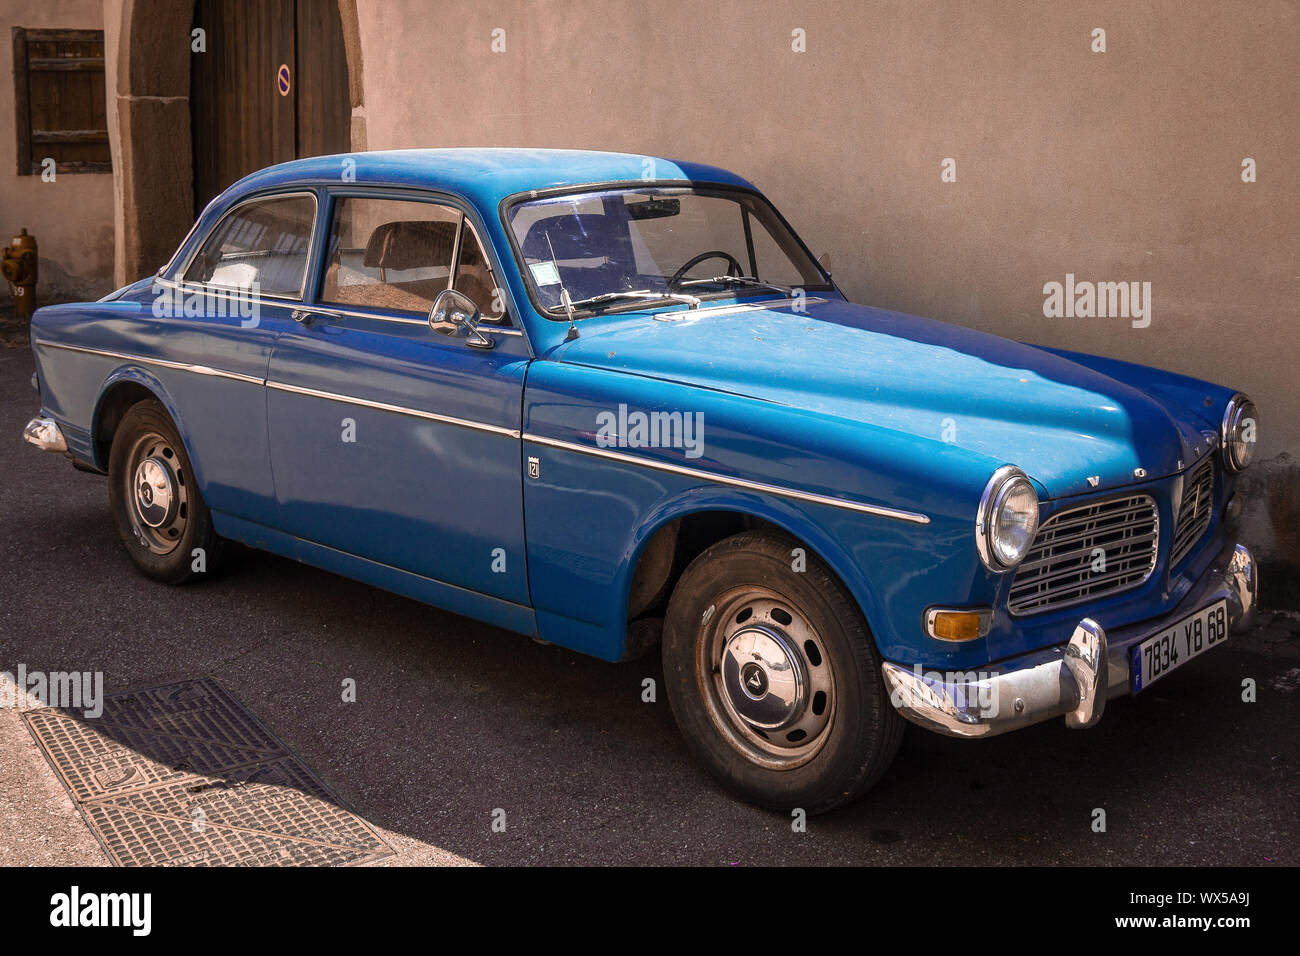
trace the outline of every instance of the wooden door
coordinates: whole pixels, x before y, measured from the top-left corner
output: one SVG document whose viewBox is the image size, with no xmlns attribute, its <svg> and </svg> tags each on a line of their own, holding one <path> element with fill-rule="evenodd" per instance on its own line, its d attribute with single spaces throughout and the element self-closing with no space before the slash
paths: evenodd
<svg viewBox="0 0 1300 956">
<path fill-rule="evenodd" d="M 195 214 L 220 192 L 241 177 L 260 168 L 304 156 L 350 150 L 350 106 L 346 57 L 336 0 L 196 0 L 194 26 L 205 31 L 206 51 L 191 54 L 191 113 Z"/>
<path fill-rule="evenodd" d="M 296 0 L 296 92 L 297 156 L 302 157 L 347 152 L 351 150 L 350 133 L 351 108 L 345 48 L 337 0 Z"/>
</svg>

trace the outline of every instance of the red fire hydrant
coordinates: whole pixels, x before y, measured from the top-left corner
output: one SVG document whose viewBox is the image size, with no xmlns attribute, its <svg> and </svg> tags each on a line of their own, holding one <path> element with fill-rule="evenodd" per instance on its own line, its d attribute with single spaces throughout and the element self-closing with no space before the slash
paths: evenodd
<svg viewBox="0 0 1300 956">
<path fill-rule="evenodd" d="M 22 228 L 20 234 L 14 237 L 12 243 L 0 250 L 0 273 L 9 284 L 14 299 L 16 318 L 29 321 L 36 307 L 35 292 L 38 276 L 38 252 L 36 239 L 28 234 L 26 228 Z"/>
</svg>

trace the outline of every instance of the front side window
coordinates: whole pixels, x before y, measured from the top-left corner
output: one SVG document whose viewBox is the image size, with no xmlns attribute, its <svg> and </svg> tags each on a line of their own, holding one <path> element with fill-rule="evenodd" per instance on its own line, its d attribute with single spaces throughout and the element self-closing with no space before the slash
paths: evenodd
<svg viewBox="0 0 1300 956">
<path fill-rule="evenodd" d="M 263 294 L 299 297 L 302 289 L 316 208 L 314 195 L 296 195 L 250 202 L 237 208 L 223 219 L 203 245 L 184 275 L 184 281 L 240 290 L 254 290 Z"/>
<path fill-rule="evenodd" d="M 578 309 L 613 308 L 675 294 L 704 298 L 790 291 L 796 288 L 829 289 L 823 274 L 765 200 L 747 191 L 688 187 L 610 189 L 515 203 L 507 215 L 527 272 L 546 311 L 561 312 L 563 288 Z"/>
<path fill-rule="evenodd" d="M 469 296 L 477 305 L 484 321 L 508 325 L 497 283 L 474 229 L 467 225 L 459 209 L 430 202 L 354 197 L 336 198 L 330 241 L 329 262 L 322 281 L 320 299 L 322 303 L 427 315 L 439 293 L 451 287 Z"/>
<path fill-rule="evenodd" d="M 320 300 L 324 303 L 427 314 L 437 294 L 449 287 L 453 253 L 461 219 L 460 210 L 433 203 L 360 197 L 336 198 L 330 241 L 330 258 L 322 283 Z"/>
</svg>

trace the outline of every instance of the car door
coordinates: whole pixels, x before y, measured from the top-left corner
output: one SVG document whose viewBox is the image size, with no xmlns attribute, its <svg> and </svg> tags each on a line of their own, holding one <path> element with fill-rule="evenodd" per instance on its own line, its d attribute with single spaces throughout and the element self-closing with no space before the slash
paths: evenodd
<svg viewBox="0 0 1300 956">
<path fill-rule="evenodd" d="M 341 189 L 331 194 L 326 237 L 315 274 L 315 294 L 304 308 L 303 321 L 277 338 L 268 373 L 268 420 L 281 527 L 299 538 L 377 563 L 519 605 L 528 604 L 523 528 L 520 423 L 523 383 L 529 357 L 526 339 L 501 308 L 491 263 L 464 211 L 456 202 L 407 192 Z M 427 315 L 434 298 L 452 283 L 481 304 L 485 336 L 443 335 L 430 326 Z"/>
<path fill-rule="evenodd" d="M 227 516 L 273 526 L 278 516 L 267 436 L 264 379 L 275 338 L 298 324 L 291 318 L 305 291 L 319 204 L 314 190 L 292 190 L 254 196 L 233 205 L 173 275 L 155 280 L 152 313 L 163 321 L 153 323 L 165 340 L 165 355 L 183 371 L 160 367 L 156 372 L 166 380 L 168 394 L 182 414 L 182 421 L 204 484 L 204 496 L 222 530 Z"/>
</svg>

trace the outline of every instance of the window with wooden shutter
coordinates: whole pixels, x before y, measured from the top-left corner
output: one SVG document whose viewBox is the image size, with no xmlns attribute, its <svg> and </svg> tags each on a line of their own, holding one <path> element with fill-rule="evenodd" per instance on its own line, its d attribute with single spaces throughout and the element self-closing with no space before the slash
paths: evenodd
<svg viewBox="0 0 1300 956">
<path fill-rule="evenodd" d="M 53 159 L 58 173 L 112 172 L 107 125 L 103 31 L 14 29 L 13 33 L 18 175 L 39 175 L 46 168 L 45 159 Z"/>
</svg>

